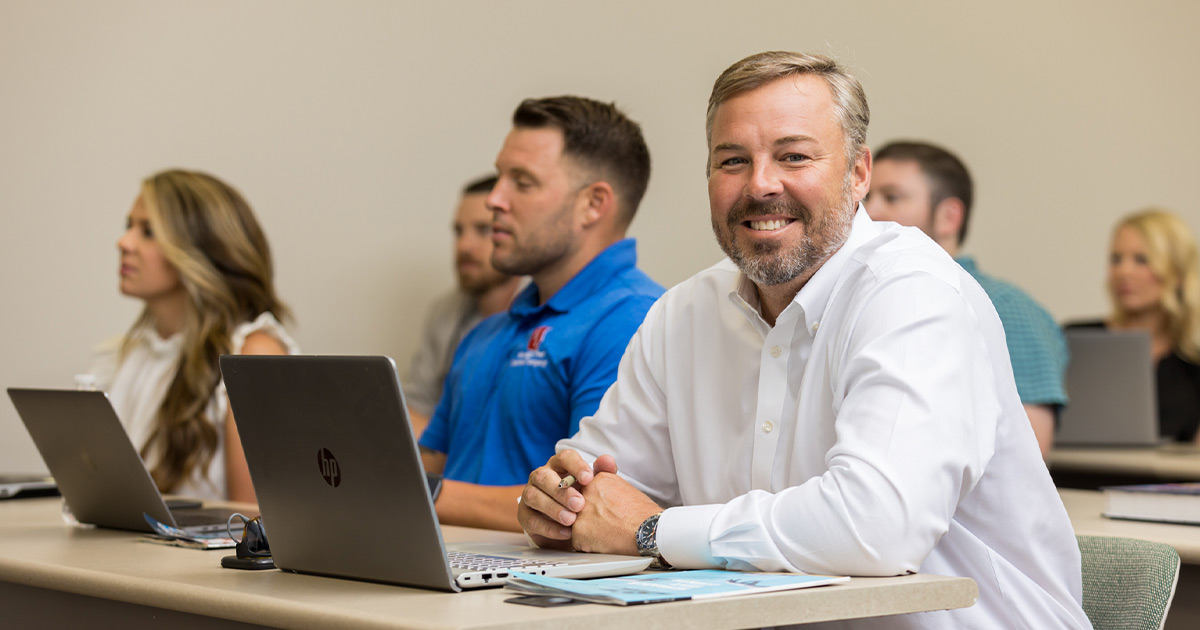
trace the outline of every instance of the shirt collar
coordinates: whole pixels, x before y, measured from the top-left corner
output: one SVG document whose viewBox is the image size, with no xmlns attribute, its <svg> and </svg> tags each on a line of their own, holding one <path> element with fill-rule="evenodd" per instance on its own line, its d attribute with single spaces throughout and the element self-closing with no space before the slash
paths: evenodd
<svg viewBox="0 0 1200 630">
<path fill-rule="evenodd" d="M 530 283 L 514 300 L 510 310 L 511 315 L 521 317 L 528 316 L 545 307 L 561 313 L 567 312 L 573 307 L 595 294 L 596 288 L 604 286 L 617 276 L 637 266 L 636 239 L 626 238 L 611 245 L 594 258 L 543 305 L 539 305 L 539 290 L 535 283 Z"/>
<path fill-rule="evenodd" d="M 753 282 L 739 270 L 734 277 L 734 283 L 731 288 L 729 296 L 731 300 L 744 306 L 758 313 L 761 305 L 756 286 Z"/>
<path fill-rule="evenodd" d="M 801 289 L 793 300 L 803 311 L 808 322 L 819 322 L 839 277 L 856 250 L 863 244 L 878 234 L 879 230 L 860 203 L 852 221 L 850 234 L 845 242 L 817 271 Z"/>
<path fill-rule="evenodd" d="M 183 333 L 179 332 L 167 338 L 161 337 L 154 329 L 152 325 L 145 325 L 135 330 L 132 334 L 135 338 L 145 344 L 152 354 L 162 356 L 169 355 L 178 351 L 182 348 L 183 340 Z"/>
</svg>

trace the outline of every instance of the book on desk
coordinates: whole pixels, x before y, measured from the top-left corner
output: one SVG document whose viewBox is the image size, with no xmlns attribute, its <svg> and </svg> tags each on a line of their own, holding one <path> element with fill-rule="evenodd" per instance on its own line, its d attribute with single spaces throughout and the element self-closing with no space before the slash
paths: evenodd
<svg viewBox="0 0 1200 630">
<path fill-rule="evenodd" d="M 1200 525 L 1200 483 L 1174 483 L 1110 486 L 1101 488 L 1105 498 L 1105 507 L 1102 515 L 1110 518 Z"/>
</svg>

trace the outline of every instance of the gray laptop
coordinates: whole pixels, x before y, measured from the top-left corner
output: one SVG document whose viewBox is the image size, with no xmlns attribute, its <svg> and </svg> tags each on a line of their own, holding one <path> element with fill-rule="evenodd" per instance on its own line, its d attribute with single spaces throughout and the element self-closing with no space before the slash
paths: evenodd
<svg viewBox="0 0 1200 630">
<path fill-rule="evenodd" d="M 0 499 L 22 497 L 45 496 L 57 494 L 57 487 L 53 478 L 43 475 L 19 473 L 0 473 Z"/>
<path fill-rule="evenodd" d="M 165 524 L 181 528 L 196 536 L 224 534 L 229 511 L 201 508 L 199 502 L 186 500 L 175 502 L 178 508 L 169 509 L 104 392 L 94 391 L 8 388 L 8 394 L 75 518 L 80 522 L 104 527 L 154 533 L 142 514 L 147 514 Z"/>
<path fill-rule="evenodd" d="M 1063 445 L 1112 446 L 1146 446 L 1159 444 L 1156 384 L 1149 335 L 1141 332 L 1112 331 L 1096 328 L 1068 328 L 1065 332 L 1070 354 L 1066 375 L 1066 385 L 1069 403 L 1062 411 L 1055 443 Z"/>
<path fill-rule="evenodd" d="M 389 357 L 272 356 L 225 355 L 220 362 L 276 566 L 286 570 L 451 591 L 502 584 L 513 570 L 565 577 L 593 577 L 635 573 L 648 567 L 649 558 L 549 551 L 524 546 L 460 543 L 444 544 L 393 362 Z"/>
</svg>

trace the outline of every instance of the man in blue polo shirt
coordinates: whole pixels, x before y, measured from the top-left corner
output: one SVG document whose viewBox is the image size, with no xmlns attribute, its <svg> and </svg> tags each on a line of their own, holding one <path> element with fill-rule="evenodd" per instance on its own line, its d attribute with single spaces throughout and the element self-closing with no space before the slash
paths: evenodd
<svg viewBox="0 0 1200 630">
<path fill-rule="evenodd" d="M 577 96 L 525 100 L 513 114 L 513 126 L 496 160 L 498 179 L 486 202 L 494 214 L 492 265 L 510 275 L 529 275 L 533 282 L 515 298 L 509 310 L 482 321 L 459 345 L 438 406 L 420 441 L 426 472 L 442 472 L 445 479 L 436 507 L 441 523 L 521 531 L 516 518 L 516 501 L 531 471 L 553 454 L 555 442 L 576 433 L 580 419 L 596 412 L 600 399 L 614 380 L 624 348 L 663 289 L 636 267 L 635 242 L 624 237 L 647 186 L 651 159 L 638 125 L 613 106 Z"/>
<path fill-rule="evenodd" d="M 925 142 L 892 142 L 879 149 L 874 155 L 874 165 L 868 198 L 864 202 L 866 210 L 874 220 L 889 221 L 919 228 L 945 249 L 984 289 L 998 313 L 1006 336 L 1007 346 L 1019 396 L 1034 430 L 1044 459 L 1052 446 L 1058 411 L 1067 401 L 1063 380 L 1069 353 L 1059 325 L 1048 312 L 1030 296 L 1014 285 L 981 272 L 974 259 L 961 253 L 961 247 L 966 235 L 973 196 L 973 185 L 967 168 L 955 155 L 940 147 Z"/>
</svg>

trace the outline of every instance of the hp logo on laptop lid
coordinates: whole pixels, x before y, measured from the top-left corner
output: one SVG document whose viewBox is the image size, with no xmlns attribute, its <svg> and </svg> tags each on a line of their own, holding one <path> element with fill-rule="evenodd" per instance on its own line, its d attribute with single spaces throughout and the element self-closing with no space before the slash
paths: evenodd
<svg viewBox="0 0 1200 630">
<path fill-rule="evenodd" d="M 340 468 L 336 459 L 332 453 L 326 448 L 321 448 L 318 452 L 318 465 L 322 476 L 329 485 L 336 488 L 340 484 L 341 480 Z"/>
</svg>

